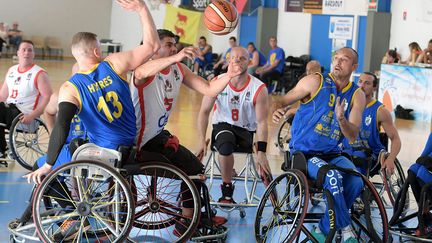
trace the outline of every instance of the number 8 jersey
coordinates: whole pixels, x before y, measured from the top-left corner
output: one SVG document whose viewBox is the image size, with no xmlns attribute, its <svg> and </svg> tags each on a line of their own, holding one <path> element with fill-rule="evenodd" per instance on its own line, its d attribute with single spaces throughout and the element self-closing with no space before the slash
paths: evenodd
<svg viewBox="0 0 432 243">
<path fill-rule="evenodd" d="M 69 81 L 77 90 L 80 102 L 78 115 L 86 128 L 88 137 L 90 142 L 102 147 L 112 149 L 117 149 L 119 145 L 123 145 L 128 146 L 133 145 L 136 133 L 136 119 L 130 93 L 128 83 L 118 74 L 114 70 L 109 62 L 103 61 L 88 71 L 84 72 L 79 72 L 72 76 Z"/>
<path fill-rule="evenodd" d="M 258 79 L 250 75 L 248 75 L 247 83 L 239 89 L 236 89 L 230 82 L 220 94 L 216 98 L 212 123 L 216 124 L 224 122 L 252 131 L 256 131 L 257 125 L 255 107 L 257 96 L 265 84 Z"/>
</svg>

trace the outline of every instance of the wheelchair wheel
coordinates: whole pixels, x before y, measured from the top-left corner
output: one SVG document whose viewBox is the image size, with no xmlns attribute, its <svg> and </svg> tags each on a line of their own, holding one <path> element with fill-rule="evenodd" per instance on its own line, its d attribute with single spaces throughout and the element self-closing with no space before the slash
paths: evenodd
<svg viewBox="0 0 432 243">
<path fill-rule="evenodd" d="M 282 152 L 289 151 L 289 143 L 291 139 L 291 133 L 292 119 L 289 118 L 284 121 L 279 129 L 277 137 L 277 144 L 279 148 Z"/>
<path fill-rule="evenodd" d="M 289 170 L 272 181 L 265 192 L 258 206 L 255 221 L 255 235 L 257 242 L 292 242 L 298 235 L 306 215 L 309 201 L 309 194 L 307 181 L 305 175 L 301 172 L 297 170 Z"/>
<path fill-rule="evenodd" d="M 384 172 L 380 172 L 380 175 L 383 181 L 383 185 L 392 206 L 395 207 L 395 204 L 396 198 L 402 187 L 405 182 L 406 178 L 400 162 L 396 159 L 394 163 L 395 163 L 395 170 L 393 174 L 392 175 L 388 175 Z M 407 196 L 406 202 L 407 202 L 406 208 L 408 208 L 409 204 L 409 194 L 405 195 Z"/>
<path fill-rule="evenodd" d="M 387 215 L 384 205 L 377 191 L 373 185 L 366 177 L 362 176 L 363 181 L 365 186 L 359 198 L 355 201 L 351 210 L 352 228 L 354 229 L 357 239 L 361 239 L 365 242 L 389 242 L 389 231 Z"/>
<path fill-rule="evenodd" d="M 124 242 L 132 226 L 135 204 L 128 183 L 119 173 L 108 164 L 92 161 L 77 161 L 63 165 L 49 174 L 38 187 L 33 200 L 33 217 L 39 237 L 43 242 L 100 242 L 104 241 L 115 242 Z M 47 199 L 55 202 L 49 210 L 44 203 Z"/>
<path fill-rule="evenodd" d="M 131 184 L 133 195 L 136 201 L 135 218 L 133 224 L 134 228 L 130 234 L 132 239 L 140 241 L 157 241 L 157 236 L 172 242 L 184 242 L 191 238 L 193 233 L 195 233 L 199 222 L 201 207 L 201 199 L 195 185 L 187 175 L 172 165 L 160 162 L 150 162 L 132 173 Z M 182 205 L 188 201 L 192 203 L 193 207 L 188 209 L 192 212 L 192 216 L 186 216 L 182 214 Z M 182 230 L 177 229 L 176 224 L 181 225 Z M 187 199 L 186 194 L 192 195 Z"/>
<path fill-rule="evenodd" d="M 11 150 L 12 154 L 14 158 L 20 165 L 29 170 L 32 170 L 34 164 L 37 159 L 43 155 L 47 153 L 49 138 L 49 133 L 47 127 L 41 119 L 37 118 L 29 125 L 21 123 L 20 118 L 22 116 L 17 116 L 13 121 L 9 133 L 9 146 Z"/>
</svg>

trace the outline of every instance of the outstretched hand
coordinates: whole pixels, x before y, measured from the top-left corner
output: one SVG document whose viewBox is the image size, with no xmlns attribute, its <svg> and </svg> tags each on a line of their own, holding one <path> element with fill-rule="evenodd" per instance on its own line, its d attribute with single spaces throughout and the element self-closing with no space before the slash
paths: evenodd
<svg viewBox="0 0 432 243">
<path fill-rule="evenodd" d="M 42 182 L 43 176 L 44 176 L 50 172 L 52 168 L 52 166 L 47 164 L 44 164 L 43 166 L 35 171 L 23 176 L 23 178 L 27 178 L 27 182 L 30 183 L 31 183 L 32 180 L 35 184 L 39 184 Z"/>
<path fill-rule="evenodd" d="M 228 66 L 227 73 L 227 75 L 231 78 L 233 78 L 239 76 L 242 72 L 243 71 L 240 65 L 235 63 L 236 62 L 230 62 Z"/>
<path fill-rule="evenodd" d="M 137 12 L 141 10 L 145 5 L 144 1 L 142 0 L 116 0 L 118 4 L 119 4 L 126 10 L 131 11 L 135 11 Z"/>
<path fill-rule="evenodd" d="M 340 101 L 340 97 L 337 97 L 336 100 L 335 110 L 336 116 L 338 120 L 339 121 L 344 119 L 345 117 L 345 111 L 346 101 L 344 98 L 341 103 Z"/>
<path fill-rule="evenodd" d="M 184 58 L 189 58 L 187 59 L 194 60 L 198 55 L 197 48 L 192 46 L 187 47 L 183 48 L 180 52 L 176 54 L 177 60 L 177 62 L 181 62 Z"/>
</svg>

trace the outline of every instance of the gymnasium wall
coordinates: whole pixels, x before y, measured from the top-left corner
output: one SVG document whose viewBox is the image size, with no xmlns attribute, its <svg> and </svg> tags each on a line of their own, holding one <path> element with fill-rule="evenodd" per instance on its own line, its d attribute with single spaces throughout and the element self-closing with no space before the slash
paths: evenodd
<svg viewBox="0 0 432 243">
<path fill-rule="evenodd" d="M 69 1 L 47 0 L 0 0 L 0 22 L 6 22 L 10 27 L 13 21 L 18 21 L 19 25 L 19 29 L 23 31 L 26 38 L 31 38 L 32 35 L 44 36 L 52 36 L 60 38 L 66 56 L 71 56 L 70 49 L 70 44 L 73 36 L 76 32 L 83 31 L 88 31 L 96 33 L 101 38 L 105 38 L 109 37 L 112 1 L 102 0 L 79 0 Z"/>
<path fill-rule="evenodd" d="M 394 48 L 396 47 L 401 54 L 403 60 L 407 59 L 409 52 L 408 44 L 414 41 L 418 42 L 422 49 L 426 48 L 429 40 L 432 39 L 432 30 L 431 26 L 432 22 L 432 0 L 413 0 L 405 1 L 392 1 L 391 11 L 392 15 L 391 25 L 390 48 Z M 403 17 L 406 11 L 406 21 Z"/>
<path fill-rule="evenodd" d="M 123 43 L 123 49 L 126 50 L 130 49 L 137 45 L 141 41 L 142 31 L 140 25 L 139 19 L 137 14 L 124 11 L 119 5 L 113 4 L 111 16 L 110 38 L 117 42 Z M 225 52 L 228 48 L 228 40 L 230 36 L 238 37 L 238 28 L 236 28 L 231 34 L 223 36 L 219 36 L 213 35 L 204 30 L 203 33 L 206 37 L 208 42 L 213 46 L 213 52 L 217 53 L 221 53 Z M 158 9 L 151 10 L 151 13 L 155 22 L 156 28 L 163 28 L 166 10 L 165 4 L 161 4 Z"/>
</svg>

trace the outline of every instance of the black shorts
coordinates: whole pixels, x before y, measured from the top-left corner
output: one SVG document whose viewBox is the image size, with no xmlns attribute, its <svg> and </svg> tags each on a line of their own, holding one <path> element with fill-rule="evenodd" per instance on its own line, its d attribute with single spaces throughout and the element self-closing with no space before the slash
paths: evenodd
<svg viewBox="0 0 432 243">
<path fill-rule="evenodd" d="M 243 128 L 226 123 L 219 123 L 217 124 L 213 124 L 212 139 L 212 145 L 218 150 L 221 145 L 225 143 L 231 143 L 236 147 L 235 152 L 252 153 L 253 149 L 253 132 Z"/>
<path fill-rule="evenodd" d="M 188 175 L 195 175 L 204 173 L 204 167 L 203 165 L 194 154 L 185 147 L 179 144 L 178 150 L 176 152 L 171 148 L 165 148 L 165 144 L 171 135 L 169 131 L 163 129 L 163 131 L 150 140 L 142 147 L 141 146 L 141 151 L 147 151 L 162 154 L 169 160 L 171 164 L 175 166 L 184 172 Z"/>
</svg>

